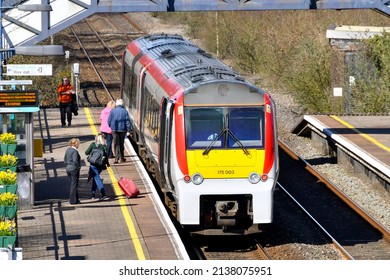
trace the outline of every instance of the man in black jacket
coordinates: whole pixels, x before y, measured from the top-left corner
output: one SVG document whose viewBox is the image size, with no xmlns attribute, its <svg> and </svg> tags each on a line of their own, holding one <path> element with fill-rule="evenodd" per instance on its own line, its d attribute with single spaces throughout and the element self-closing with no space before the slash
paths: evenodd
<svg viewBox="0 0 390 280">
<path fill-rule="evenodd" d="M 127 111 L 124 107 L 124 103 L 122 99 L 118 99 L 116 102 L 116 107 L 113 109 L 111 111 L 108 118 L 108 124 L 112 131 L 114 147 L 115 155 L 115 159 L 114 164 L 116 164 L 120 161 L 123 162 L 127 161 L 124 155 L 124 142 L 127 134 L 129 135 L 131 129 L 131 125 L 129 115 Z"/>
</svg>

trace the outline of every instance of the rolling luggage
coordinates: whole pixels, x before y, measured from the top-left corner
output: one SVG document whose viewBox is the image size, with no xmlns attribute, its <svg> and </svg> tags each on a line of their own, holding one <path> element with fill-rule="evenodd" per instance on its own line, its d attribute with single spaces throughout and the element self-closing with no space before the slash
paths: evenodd
<svg viewBox="0 0 390 280">
<path fill-rule="evenodd" d="M 138 196 L 140 192 L 136 185 L 134 183 L 130 178 L 125 177 L 121 177 L 119 181 L 118 180 L 118 184 L 124 193 L 128 198 L 134 198 Z"/>
</svg>

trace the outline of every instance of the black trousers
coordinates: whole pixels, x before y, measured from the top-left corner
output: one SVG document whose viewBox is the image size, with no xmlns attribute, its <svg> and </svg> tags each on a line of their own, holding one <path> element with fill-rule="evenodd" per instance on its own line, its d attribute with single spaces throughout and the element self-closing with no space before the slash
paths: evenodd
<svg viewBox="0 0 390 280">
<path fill-rule="evenodd" d="M 107 156 L 110 158 L 114 155 L 112 151 L 113 136 L 112 134 L 103 132 L 104 135 L 106 139 L 107 149 Z"/>
<path fill-rule="evenodd" d="M 60 108 L 61 120 L 61 124 L 64 125 L 66 124 L 66 118 L 69 125 L 70 123 L 71 125 L 72 117 L 72 103 L 60 103 Z"/>
<path fill-rule="evenodd" d="M 73 170 L 71 171 L 67 171 L 67 175 L 69 176 L 70 180 L 70 193 L 69 202 L 72 204 L 74 204 L 79 201 L 78 187 L 79 183 L 80 170 Z"/>
<path fill-rule="evenodd" d="M 124 143 L 126 135 L 126 132 L 122 132 L 114 131 L 112 133 L 113 137 L 114 151 L 116 160 L 122 159 L 125 157 L 124 154 Z"/>
</svg>

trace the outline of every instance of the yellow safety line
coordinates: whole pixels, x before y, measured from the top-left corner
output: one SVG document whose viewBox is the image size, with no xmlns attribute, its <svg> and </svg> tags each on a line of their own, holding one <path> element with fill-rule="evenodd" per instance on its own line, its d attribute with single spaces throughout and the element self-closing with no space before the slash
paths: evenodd
<svg viewBox="0 0 390 280">
<path fill-rule="evenodd" d="M 108 167 L 107 170 L 114 189 L 115 193 L 119 199 L 118 201 L 124 218 L 136 251 L 137 256 L 139 260 L 144 260 L 146 259 L 144 254 L 140 240 L 137 234 L 136 229 L 132 220 L 131 216 L 127 207 L 125 198 L 122 196 L 122 192 L 119 187 L 117 180 L 113 171 L 111 167 Z M 89 123 L 92 130 L 93 135 L 96 135 L 98 133 L 89 109 L 89 108 L 85 107 L 84 109 Z"/>
<path fill-rule="evenodd" d="M 344 121 L 338 117 L 333 115 L 329 116 L 331 117 L 345 126 L 351 129 L 360 134 L 360 135 L 376 145 L 385 150 L 389 152 L 390 152 L 390 148 L 381 143 L 375 139 L 368 135 L 363 133 L 345 121 Z"/>
</svg>

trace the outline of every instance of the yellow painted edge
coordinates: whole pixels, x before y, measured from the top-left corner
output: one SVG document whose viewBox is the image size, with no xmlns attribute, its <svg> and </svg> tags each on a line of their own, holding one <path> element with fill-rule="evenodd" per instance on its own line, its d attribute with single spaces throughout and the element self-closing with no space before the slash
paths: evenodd
<svg viewBox="0 0 390 280">
<path fill-rule="evenodd" d="M 144 254 L 140 240 L 137 234 L 135 226 L 128 209 L 126 203 L 124 196 L 122 196 L 122 192 L 119 187 L 118 182 L 113 171 L 111 167 L 108 167 L 107 169 L 115 194 L 117 195 L 119 204 L 129 232 L 131 239 L 133 242 L 138 259 L 139 260 L 144 260 L 146 259 Z M 90 112 L 89 108 L 85 107 L 84 109 L 93 134 L 95 136 L 98 132 Z"/>
<path fill-rule="evenodd" d="M 329 117 L 331 117 L 345 126 L 355 131 L 361 135 L 361 136 L 365 138 L 369 141 L 373 143 L 379 147 L 387 151 L 388 152 L 390 152 L 390 148 L 381 143 L 375 139 L 368 135 L 363 133 L 357 129 L 355 128 L 347 122 L 341 119 L 336 116 L 332 115 Z"/>
</svg>

